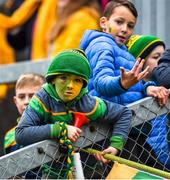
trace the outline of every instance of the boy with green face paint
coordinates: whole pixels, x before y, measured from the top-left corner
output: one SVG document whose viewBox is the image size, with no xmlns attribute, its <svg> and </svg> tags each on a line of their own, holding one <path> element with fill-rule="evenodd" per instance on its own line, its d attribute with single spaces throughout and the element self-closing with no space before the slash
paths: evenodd
<svg viewBox="0 0 170 180">
<path fill-rule="evenodd" d="M 54 84 L 55 89 L 60 98 L 65 102 L 71 101 L 72 100 L 78 96 L 83 86 L 83 81 L 81 77 L 74 75 L 63 73 L 65 74 L 57 75 L 56 77 L 52 82 L 52 84 Z"/>
<path fill-rule="evenodd" d="M 90 96 L 87 91 L 87 85 L 90 74 L 90 68 L 87 59 L 82 51 L 78 49 L 72 49 L 63 51 L 56 55 L 52 61 L 48 69 L 46 76 L 46 80 L 47 82 L 33 97 L 23 115 L 16 129 L 16 141 L 20 144 L 24 145 L 28 145 L 40 141 L 50 139 L 59 139 L 62 137 L 61 132 L 61 123 L 64 122 L 66 129 L 68 138 L 74 143 L 81 134 L 81 129 L 73 126 L 73 119 L 74 121 L 73 113 L 76 112 L 80 113 L 86 116 L 91 121 L 101 121 L 104 123 L 110 123 L 113 127 L 113 131 L 112 136 L 110 139 L 110 146 L 104 150 L 104 154 L 105 153 L 117 154 L 119 150 L 121 151 L 126 140 L 128 135 L 131 117 L 131 113 L 127 107 L 117 104 L 106 101 L 99 98 Z M 102 155 L 96 155 L 97 159 L 107 164 L 107 159 L 104 159 Z"/>
</svg>

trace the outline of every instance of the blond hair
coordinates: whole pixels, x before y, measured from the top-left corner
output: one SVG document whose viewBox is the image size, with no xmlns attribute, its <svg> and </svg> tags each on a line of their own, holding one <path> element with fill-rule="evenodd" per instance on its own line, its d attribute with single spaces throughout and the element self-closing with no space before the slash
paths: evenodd
<svg viewBox="0 0 170 180">
<path fill-rule="evenodd" d="M 29 74 L 24 74 L 20 75 L 20 76 L 17 81 L 15 87 L 15 91 L 18 89 L 22 88 L 27 85 L 30 84 L 28 85 L 38 86 L 42 86 L 45 82 L 45 78 L 41 75 L 40 74 L 28 73 Z"/>
</svg>

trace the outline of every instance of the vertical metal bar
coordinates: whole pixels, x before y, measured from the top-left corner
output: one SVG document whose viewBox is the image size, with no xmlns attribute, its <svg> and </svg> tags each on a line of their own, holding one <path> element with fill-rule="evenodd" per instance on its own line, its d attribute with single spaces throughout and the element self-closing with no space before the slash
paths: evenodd
<svg viewBox="0 0 170 180">
<path fill-rule="evenodd" d="M 151 7 L 152 9 L 151 4 L 151 0 L 147 0 L 146 2 L 146 0 L 142 0 L 142 34 L 147 35 L 147 34 L 151 34 Z"/>
<path fill-rule="evenodd" d="M 156 25 L 157 33 L 156 33 L 158 37 L 164 40 L 165 38 L 165 21 L 166 23 L 165 19 L 166 21 L 165 12 L 165 6 L 166 8 L 165 0 L 158 0 L 156 1 L 157 7 L 156 7 L 157 9 L 156 14 L 157 20 Z"/>
</svg>

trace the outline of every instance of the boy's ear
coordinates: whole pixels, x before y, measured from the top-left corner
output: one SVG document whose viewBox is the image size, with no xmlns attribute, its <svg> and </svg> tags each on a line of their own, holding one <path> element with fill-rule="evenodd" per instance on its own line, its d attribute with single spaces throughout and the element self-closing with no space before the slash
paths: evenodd
<svg viewBox="0 0 170 180">
<path fill-rule="evenodd" d="M 101 17 L 100 20 L 100 26 L 104 32 L 106 31 L 106 27 L 107 19 L 106 17 Z"/>
<path fill-rule="evenodd" d="M 13 99 L 14 104 L 16 105 L 16 96 L 14 96 Z"/>
</svg>

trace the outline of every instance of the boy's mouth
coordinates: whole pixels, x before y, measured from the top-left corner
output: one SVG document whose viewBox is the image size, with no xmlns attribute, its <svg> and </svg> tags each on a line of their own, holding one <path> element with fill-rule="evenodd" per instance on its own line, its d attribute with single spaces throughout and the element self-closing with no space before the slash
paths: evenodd
<svg viewBox="0 0 170 180">
<path fill-rule="evenodd" d="M 64 93 L 66 94 L 64 95 L 73 95 L 75 93 L 68 91 Z"/>
<path fill-rule="evenodd" d="M 122 36 L 117 36 L 119 41 L 122 43 L 125 43 L 126 41 L 126 37 Z"/>
</svg>

